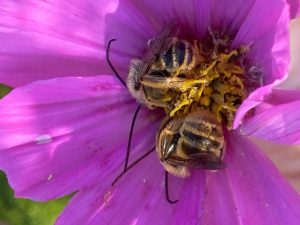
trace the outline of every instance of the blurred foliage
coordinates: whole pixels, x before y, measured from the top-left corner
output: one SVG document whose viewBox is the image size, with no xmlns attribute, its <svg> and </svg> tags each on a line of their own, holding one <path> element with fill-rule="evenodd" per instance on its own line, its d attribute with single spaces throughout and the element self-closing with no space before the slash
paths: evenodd
<svg viewBox="0 0 300 225">
<path fill-rule="evenodd" d="M 52 225 L 55 221 L 59 214 L 67 203 L 70 197 L 65 197 L 54 201 L 50 201 L 46 203 L 34 202 L 30 200 L 24 199 L 15 199 L 13 196 L 13 192 L 8 185 L 7 180 L 4 174 L 0 170 L 0 221 L 5 223 L 8 225 Z"/>
<path fill-rule="evenodd" d="M 4 85 L 0 83 L 0 99 L 10 92 L 12 89 L 13 88 Z"/>
</svg>

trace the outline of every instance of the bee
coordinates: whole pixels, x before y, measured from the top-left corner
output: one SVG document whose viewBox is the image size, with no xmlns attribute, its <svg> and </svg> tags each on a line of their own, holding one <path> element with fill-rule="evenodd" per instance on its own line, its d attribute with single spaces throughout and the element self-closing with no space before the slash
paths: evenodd
<svg viewBox="0 0 300 225">
<path fill-rule="evenodd" d="M 158 107 L 162 107 L 168 111 L 173 107 L 171 98 L 175 98 L 184 83 L 188 78 L 189 71 L 194 69 L 197 66 L 199 58 L 199 51 L 196 41 L 193 46 L 190 42 L 171 36 L 174 24 L 165 29 L 156 37 L 148 41 L 149 48 L 145 58 L 141 60 L 136 59 L 131 62 L 127 85 L 130 92 L 137 100 L 151 109 Z M 221 122 L 209 110 L 199 106 L 198 109 L 188 113 L 165 118 L 157 135 L 156 142 L 156 151 L 161 162 L 166 171 L 180 177 L 185 177 L 189 175 L 189 167 L 214 170 L 222 168 L 223 164 L 223 157 L 225 148 L 224 139 Z"/>
<path fill-rule="evenodd" d="M 127 86 L 131 94 L 139 101 L 151 109 L 158 107 L 164 108 L 168 111 L 172 108 L 169 101 L 181 87 L 186 78 L 186 74 L 196 66 L 199 58 L 199 51 L 196 41 L 193 46 L 190 42 L 178 38 L 174 36 L 171 36 L 174 25 L 174 23 L 160 32 L 158 36 L 148 41 L 148 50 L 144 59 L 135 59 L 131 61 L 129 73 L 127 81 Z"/>
<path fill-rule="evenodd" d="M 189 167 L 201 169 L 215 170 L 223 168 L 223 161 L 225 150 L 225 142 L 221 124 L 212 113 L 205 109 L 200 108 L 184 116 L 169 117 L 165 118 L 157 135 L 156 140 L 156 151 L 161 162 L 166 171 L 176 176 L 183 177 L 187 177 L 189 174 Z"/>
</svg>

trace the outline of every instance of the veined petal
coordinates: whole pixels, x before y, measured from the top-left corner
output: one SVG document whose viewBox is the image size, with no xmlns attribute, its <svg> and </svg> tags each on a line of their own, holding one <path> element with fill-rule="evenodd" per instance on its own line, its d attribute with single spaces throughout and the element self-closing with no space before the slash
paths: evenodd
<svg viewBox="0 0 300 225">
<path fill-rule="evenodd" d="M 287 0 L 288 4 L 290 4 L 290 12 L 291 18 L 294 18 L 299 16 L 300 14 L 300 1 L 298 0 Z"/>
<path fill-rule="evenodd" d="M 128 71 L 128 66 L 132 58 L 142 58 L 147 47 L 147 41 L 157 35 L 161 29 L 169 24 L 174 20 L 179 26 L 181 35 L 185 37 L 202 38 L 207 31 L 209 22 L 210 8 L 210 0 L 195 0 L 187 1 L 175 0 L 171 1 L 167 0 L 162 0 L 154 4 L 152 0 L 145 0 L 137 1 L 127 0 L 125 1 L 120 1 L 116 11 L 107 16 L 105 33 L 107 42 L 108 41 L 113 38 L 118 40 L 112 45 L 112 58 L 115 64 L 120 71 L 123 77 L 127 77 Z"/>
<path fill-rule="evenodd" d="M 256 66 L 262 73 L 262 79 L 265 86 L 257 89 L 247 97 L 237 111 L 234 123 L 234 128 L 237 128 L 241 122 L 245 114 L 252 108 L 263 102 L 264 97 L 270 93 L 272 88 L 282 82 L 287 77 L 290 60 L 289 43 L 289 23 L 290 19 L 289 14 L 289 9 L 288 5 L 279 0 L 260 0 L 255 3 L 245 21 L 242 25 L 234 41 L 233 46 L 248 45 L 250 44 L 250 50 L 247 55 L 247 64 Z M 270 15 L 267 18 L 266 15 Z"/>
<path fill-rule="evenodd" d="M 179 198 L 173 213 L 173 219 L 171 224 L 176 225 L 187 225 L 185 224 L 194 225 L 198 225 L 202 215 L 204 209 L 202 204 L 206 194 L 206 188 L 205 184 L 206 176 L 206 172 L 202 170 L 195 170 L 188 179 L 187 177 L 181 193 L 179 196 Z M 169 187 L 172 191 L 173 186 Z"/>
<path fill-rule="evenodd" d="M 173 213 L 176 206 L 167 202 L 165 198 L 164 181 L 164 171 L 157 158 L 155 152 L 146 158 L 145 158 L 123 177 L 112 187 L 110 182 L 114 179 L 109 177 L 101 185 L 97 185 L 93 188 L 84 190 L 76 194 L 62 214 L 55 225 L 70 224 L 78 225 L 83 224 L 89 225 L 100 224 L 109 224 L 113 225 L 126 224 L 133 224 L 137 225 L 152 224 L 164 225 L 169 224 L 172 220 Z M 170 183 L 170 190 L 174 199 L 178 199 L 178 194 L 182 189 L 185 180 L 177 179 Z"/>
<path fill-rule="evenodd" d="M 100 76 L 80 78 L 76 77 L 68 77 L 36 82 L 14 90 L 0 102 L 0 168 L 7 173 L 9 181 L 17 196 L 30 198 L 38 200 L 46 200 L 61 196 L 91 185 L 96 182 L 101 182 L 102 177 L 117 173 L 117 168 L 123 163 L 130 125 L 136 104 L 127 93 L 126 89 L 114 77 L 102 75 Z M 137 121 L 133 138 L 132 151 L 133 157 L 139 151 L 143 151 L 153 144 L 155 132 L 158 126 L 156 116 L 149 117 L 148 112 L 141 112 Z"/>
<path fill-rule="evenodd" d="M 15 87 L 37 80 L 48 79 L 53 77 L 73 75 L 80 76 L 100 74 L 104 74 L 109 71 L 105 61 L 104 30 L 105 28 L 105 16 L 116 8 L 117 1 L 69 1 L 65 0 L 57 1 L 45 1 L 23 0 L 18 1 L 2 0 L 0 3 L 0 41 L 1 45 L 0 52 L 0 82 Z"/>
<path fill-rule="evenodd" d="M 300 144 L 300 90 L 273 90 L 272 94 L 266 98 L 265 103 L 259 106 L 255 111 L 255 115 L 248 119 L 242 124 L 241 129 L 244 134 L 276 143 L 285 144 Z"/>
<path fill-rule="evenodd" d="M 212 27 L 217 30 L 222 31 L 233 36 L 237 33 L 240 27 L 243 23 L 256 1 L 254 0 L 250 0 L 246 1 L 242 0 L 213 0 L 212 2 L 211 13 L 210 12 L 211 23 Z"/>
<path fill-rule="evenodd" d="M 217 172 L 210 172 L 207 176 L 207 184 L 206 198 L 203 205 L 204 212 L 200 224 L 215 225 L 219 224 L 230 225 L 276 224 L 281 225 L 291 224 L 298 225 L 300 218 L 300 197 L 284 179 L 279 173 L 272 163 L 264 156 L 260 149 L 252 143 L 246 138 L 232 132 L 227 138 L 228 143 L 226 155 L 226 168 Z"/>
</svg>

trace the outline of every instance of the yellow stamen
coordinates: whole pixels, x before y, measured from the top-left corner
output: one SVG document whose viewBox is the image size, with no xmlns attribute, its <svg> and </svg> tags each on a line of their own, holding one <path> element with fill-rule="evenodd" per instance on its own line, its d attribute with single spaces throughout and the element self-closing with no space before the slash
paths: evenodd
<svg viewBox="0 0 300 225">
<path fill-rule="evenodd" d="M 171 117 L 175 115 L 174 114 L 184 106 L 187 105 L 188 105 L 193 101 L 190 99 L 186 99 L 184 100 L 175 108 L 170 112 L 170 115 Z"/>
<path fill-rule="evenodd" d="M 215 61 L 212 61 L 214 62 L 210 64 L 202 73 L 203 75 L 207 75 L 212 68 L 216 65 L 217 61 L 216 59 Z"/>
<path fill-rule="evenodd" d="M 204 84 L 208 82 L 207 80 L 203 79 L 199 79 L 195 80 L 188 80 L 184 81 L 184 82 L 181 87 L 181 91 L 184 92 L 188 90 L 190 88 L 197 84 Z"/>
<path fill-rule="evenodd" d="M 165 97 L 162 101 L 171 103 L 173 110 L 167 110 L 169 115 L 173 116 L 177 114 L 186 114 L 198 107 L 205 107 L 215 114 L 218 120 L 225 122 L 229 130 L 231 129 L 235 114 L 239 105 L 247 95 L 246 88 L 244 84 L 245 76 L 245 72 L 240 60 L 244 53 L 248 51 L 249 47 L 241 47 L 228 52 L 228 50 L 223 50 L 219 47 L 227 43 L 222 43 L 217 39 L 214 40 L 215 45 L 213 49 L 207 50 L 204 45 L 197 41 L 194 41 L 193 46 L 194 61 L 192 67 L 188 67 L 184 62 L 172 75 L 173 77 L 170 85 L 174 93 L 167 93 Z M 184 74 L 184 77 L 176 77 L 180 74 Z M 230 60 L 235 56 L 234 60 Z"/>
</svg>

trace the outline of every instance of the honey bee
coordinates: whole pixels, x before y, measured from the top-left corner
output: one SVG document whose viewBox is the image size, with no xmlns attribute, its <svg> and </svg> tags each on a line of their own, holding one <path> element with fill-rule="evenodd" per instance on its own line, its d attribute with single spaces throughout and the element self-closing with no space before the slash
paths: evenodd
<svg viewBox="0 0 300 225">
<path fill-rule="evenodd" d="M 174 91 L 179 90 L 185 80 L 185 75 L 194 68 L 197 63 L 199 53 L 198 52 L 198 47 L 185 40 L 170 36 L 172 32 L 174 24 L 172 24 L 165 29 L 156 37 L 148 41 L 149 48 L 145 58 L 142 60 L 136 59 L 132 60 L 127 81 L 127 86 L 131 94 L 140 102 L 144 104 L 149 108 L 152 109 L 156 107 L 161 107 L 169 110 L 171 109 L 170 104 L 166 98 L 166 96 L 171 97 L 176 94 Z"/>
<path fill-rule="evenodd" d="M 156 143 L 156 150 L 160 160 L 165 170 L 174 175 L 181 177 L 185 177 L 189 175 L 189 167 L 213 170 L 219 169 L 223 167 L 223 160 L 225 149 L 224 137 L 221 124 L 212 113 L 205 109 L 199 109 L 184 116 L 167 117 L 163 122 L 159 131 L 157 134 Z"/>
<path fill-rule="evenodd" d="M 175 99 L 184 83 L 188 79 L 189 71 L 194 69 L 197 64 L 200 57 L 197 42 L 191 43 L 173 36 L 172 35 L 174 24 L 172 24 L 165 29 L 161 31 L 159 35 L 148 42 L 149 48 L 145 58 L 141 60 L 136 59 L 131 62 L 129 75 L 127 81 L 127 86 L 132 95 L 141 103 L 152 109 L 156 107 L 163 107 L 167 112 L 172 109 L 173 105 L 172 99 Z M 209 110 L 198 106 L 197 110 L 189 111 L 188 113 L 178 114 L 174 116 L 165 118 L 157 135 L 156 142 L 156 150 L 160 160 L 166 171 L 176 176 L 185 177 L 189 175 L 189 167 L 214 170 L 222 168 L 225 145 L 221 122 Z"/>
</svg>

